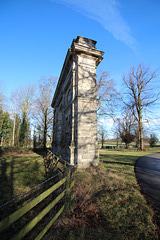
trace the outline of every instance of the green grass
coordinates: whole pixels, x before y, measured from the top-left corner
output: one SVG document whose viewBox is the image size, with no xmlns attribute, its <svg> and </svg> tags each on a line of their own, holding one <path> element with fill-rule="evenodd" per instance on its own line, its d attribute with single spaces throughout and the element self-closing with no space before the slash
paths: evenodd
<svg viewBox="0 0 160 240">
<path fill-rule="evenodd" d="M 134 168 L 137 158 L 152 152 L 122 151 L 108 151 L 102 150 L 100 154 L 101 165 L 96 169 L 89 169 L 78 171 L 76 176 L 75 197 L 75 204 L 69 216 L 62 215 L 64 216 L 57 223 L 53 230 L 46 237 L 46 239 L 66 239 L 71 240 L 96 239 L 133 240 L 158 239 L 157 227 L 153 221 L 153 212 L 140 192 L 135 176 Z"/>
<path fill-rule="evenodd" d="M 13 198 L 27 191 L 28 191 L 39 183 L 43 181 L 45 176 L 44 164 L 43 163 L 43 157 L 37 154 L 32 152 L 24 154 L 25 153 L 16 153 L 12 152 L 14 153 L 2 154 L 0 157 L 0 205 Z"/>
<path fill-rule="evenodd" d="M 120 151 L 124 149 L 125 149 L 125 144 L 124 142 L 120 142 L 118 143 L 118 147 L 117 149 L 117 145 L 116 141 L 112 142 L 105 142 L 103 145 L 104 148 L 109 147 L 109 146 L 112 147 L 116 148 L 116 150 L 120 150 Z M 160 142 L 155 143 L 154 147 L 151 148 L 149 143 L 145 142 L 144 145 L 144 147 L 148 149 L 148 150 L 151 149 L 152 151 L 156 151 L 155 148 L 160 147 Z M 133 142 L 129 144 L 129 149 L 127 150 L 137 150 L 136 145 L 136 144 L 137 143 Z M 99 141 L 99 147 L 101 148 L 102 145 Z"/>
<path fill-rule="evenodd" d="M 56 239 L 75 240 L 93 239 L 99 240 L 103 239 L 126 240 L 145 240 L 151 239 L 155 240 L 160 238 L 157 232 L 157 227 L 153 221 L 153 212 L 146 202 L 140 191 L 136 181 L 134 169 L 135 163 L 138 157 L 149 154 L 153 152 L 160 152 L 160 149 L 157 148 L 147 152 L 129 151 L 125 150 L 121 151 L 112 151 L 100 150 L 100 165 L 96 168 L 91 168 L 84 170 L 79 170 L 76 175 L 75 194 L 75 203 L 69 215 L 63 214 L 61 218 L 56 222 L 51 231 L 46 237 L 47 240 Z M 4 154 L 0 156 L 0 204 L 1 204 L 20 194 L 29 190 L 45 179 L 45 171 L 43 163 L 43 158 L 39 155 L 31 152 L 27 154 L 18 154 L 16 153 Z"/>
</svg>

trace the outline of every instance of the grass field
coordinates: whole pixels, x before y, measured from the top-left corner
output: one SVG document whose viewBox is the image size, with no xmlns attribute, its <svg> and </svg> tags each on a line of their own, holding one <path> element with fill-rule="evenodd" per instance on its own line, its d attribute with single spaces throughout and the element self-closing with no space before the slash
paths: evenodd
<svg viewBox="0 0 160 240">
<path fill-rule="evenodd" d="M 122 151 L 109 151 L 101 150 L 100 155 L 101 165 L 96 169 L 87 169 L 82 171 L 78 171 L 76 178 L 75 195 L 75 204 L 69 216 L 63 216 L 57 223 L 53 230 L 46 237 L 46 239 L 63 239 L 72 240 L 95 239 L 134 240 L 148 240 L 152 239 L 154 240 L 159 239 L 158 233 L 158 229 L 155 223 L 153 222 L 154 214 L 152 210 L 147 204 L 145 199 L 141 194 L 135 177 L 134 166 L 137 158 L 143 155 L 151 153 L 152 152 Z"/>
<path fill-rule="evenodd" d="M 153 220 L 154 214 L 152 210 L 147 204 L 141 193 L 135 177 L 134 166 L 138 157 L 149 154 L 153 152 L 160 151 L 160 149 L 156 148 L 151 151 L 147 152 L 129 151 L 125 150 L 121 151 L 112 151 L 100 150 L 100 164 L 98 168 L 92 168 L 84 170 L 79 170 L 76 175 L 75 194 L 75 203 L 69 215 L 64 214 L 56 223 L 44 239 L 50 240 L 52 239 L 79 240 L 90 239 L 95 240 L 99 239 L 130 240 L 145 240 L 151 239 L 155 240 L 160 238 L 157 227 Z M 43 157 L 35 153 L 31 152 L 26 154 L 11 153 L 0 155 L 0 202 L 1 204 L 20 194 L 29 190 L 45 179 L 45 171 L 43 161 Z"/>
<path fill-rule="evenodd" d="M 16 153 L 12 152 L 14 153 L 10 153 L 2 154 L 0 157 L 0 205 L 1 205 L 15 197 L 29 190 L 44 180 L 45 176 L 45 173 L 43 161 L 43 157 L 33 152 L 25 153 Z"/>
</svg>

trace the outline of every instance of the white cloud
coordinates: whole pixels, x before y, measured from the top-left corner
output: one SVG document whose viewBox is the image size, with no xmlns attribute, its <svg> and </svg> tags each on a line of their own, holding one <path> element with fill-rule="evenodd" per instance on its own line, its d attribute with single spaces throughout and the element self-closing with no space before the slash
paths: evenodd
<svg viewBox="0 0 160 240">
<path fill-rule="evenodd" d="M 99 125 L 104 127 L 107 128 L 112 128 L 114 124 L 114 122 L 112 118 L 100 118 L 98 121 Z"/>
<path fill-rule="evenodd" d="M 60 3 L 62 3 L 70 7 L 74 10 L 80 12 L 81 14 L 85 15 L 89 18 L 93 19 L 98 22 L 107 30 L 118 40 L 121 41 L 133 49 L 134 49 L 136 44 L 136 40 L 132 37 L 130 29 L 127 23 L 123 18 L 120 13 L 119 8 L 120 6 L 117 0 L 66 0 L 51 0 Z"/>
</svg>

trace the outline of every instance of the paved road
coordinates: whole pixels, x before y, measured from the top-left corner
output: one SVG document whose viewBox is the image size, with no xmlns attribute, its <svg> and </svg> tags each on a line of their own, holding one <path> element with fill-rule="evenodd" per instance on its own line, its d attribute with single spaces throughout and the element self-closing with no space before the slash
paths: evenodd
<svg viewBox="0 0 160 240">
<path fill-rule="evenodd" d="M 159 219 L 160 213 L 160 153 L 155 153 L 157 154 L 152 154 L 144 156 L 139 158 L 136 164 L 135 171 L 137 179 L 144 193 L 149 199 L 151 201 L 152 205 L 155 210 L 158 217 Z"/>
</svg>

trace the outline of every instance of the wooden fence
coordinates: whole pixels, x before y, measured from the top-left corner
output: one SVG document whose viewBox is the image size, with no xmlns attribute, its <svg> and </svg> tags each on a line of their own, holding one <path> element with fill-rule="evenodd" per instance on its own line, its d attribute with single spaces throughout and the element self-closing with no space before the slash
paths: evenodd
<svg viewBox="0 0 160 240">
<path fill-rule="evenodd" d="M 49 151 L 46 157 L 46 162 L 48 158 L 48 161 L 61 172 L 57 175 L 61 175 L 61 179 L 46 190 L 38 196 L 16 211 L 0 222 L 0 232 L 1 234 L 0 239 L 10 239 L 15 240 L 24 239 L 33 239 L 40 240 L 49 229 L 64 210 L 69 211 L 71 201 L 73 200 L 74 196 L 72 189 L 74 185 L 74 181 L 73 176 L 75 172 L 76 168 L 69 166 L 69 164 L 53 155 L 53 153 Z M 40 203 L 45 206 L 39 213 L 39 206 L 38 208 L 37 215 L 33 217 L 26 225 L 21 228 L 23 229 L 18 229 L 18 232 L 15 231 L 15 222 L 20 221 L 23 216 L 27 213 L 31 212 L 37 205 L 38 207 Z M 49 217 L 49 222 L 44 226 L 43 218 L 61 201 L 60 209 L 54 211 L 54 213 L 50 214 L 52 216 L 51 220 Z M 43 227 L 38 228 L 42 231 L 38 231 L 38 235 L 35 237 L 35 233 L 27 238 L 28 234 L 33 229 L 37 226 L 37 224 L 42 222 Z M 10 232 L 16 232 L 14 236 L 10 236 L 8 233 L 8 228 Z M 53 193 L 58 191 L 56 198 Z M 46 206 L 45 201 L 48 201 Z M 49 202 L 49 195 L 51 197 Z M 35 232 L 37 235 L 37 228 Z M 45 222 L 46 224 L 46 219 Z M 54 200 L 53 197 L 54 196 Z"/>
</svg>

